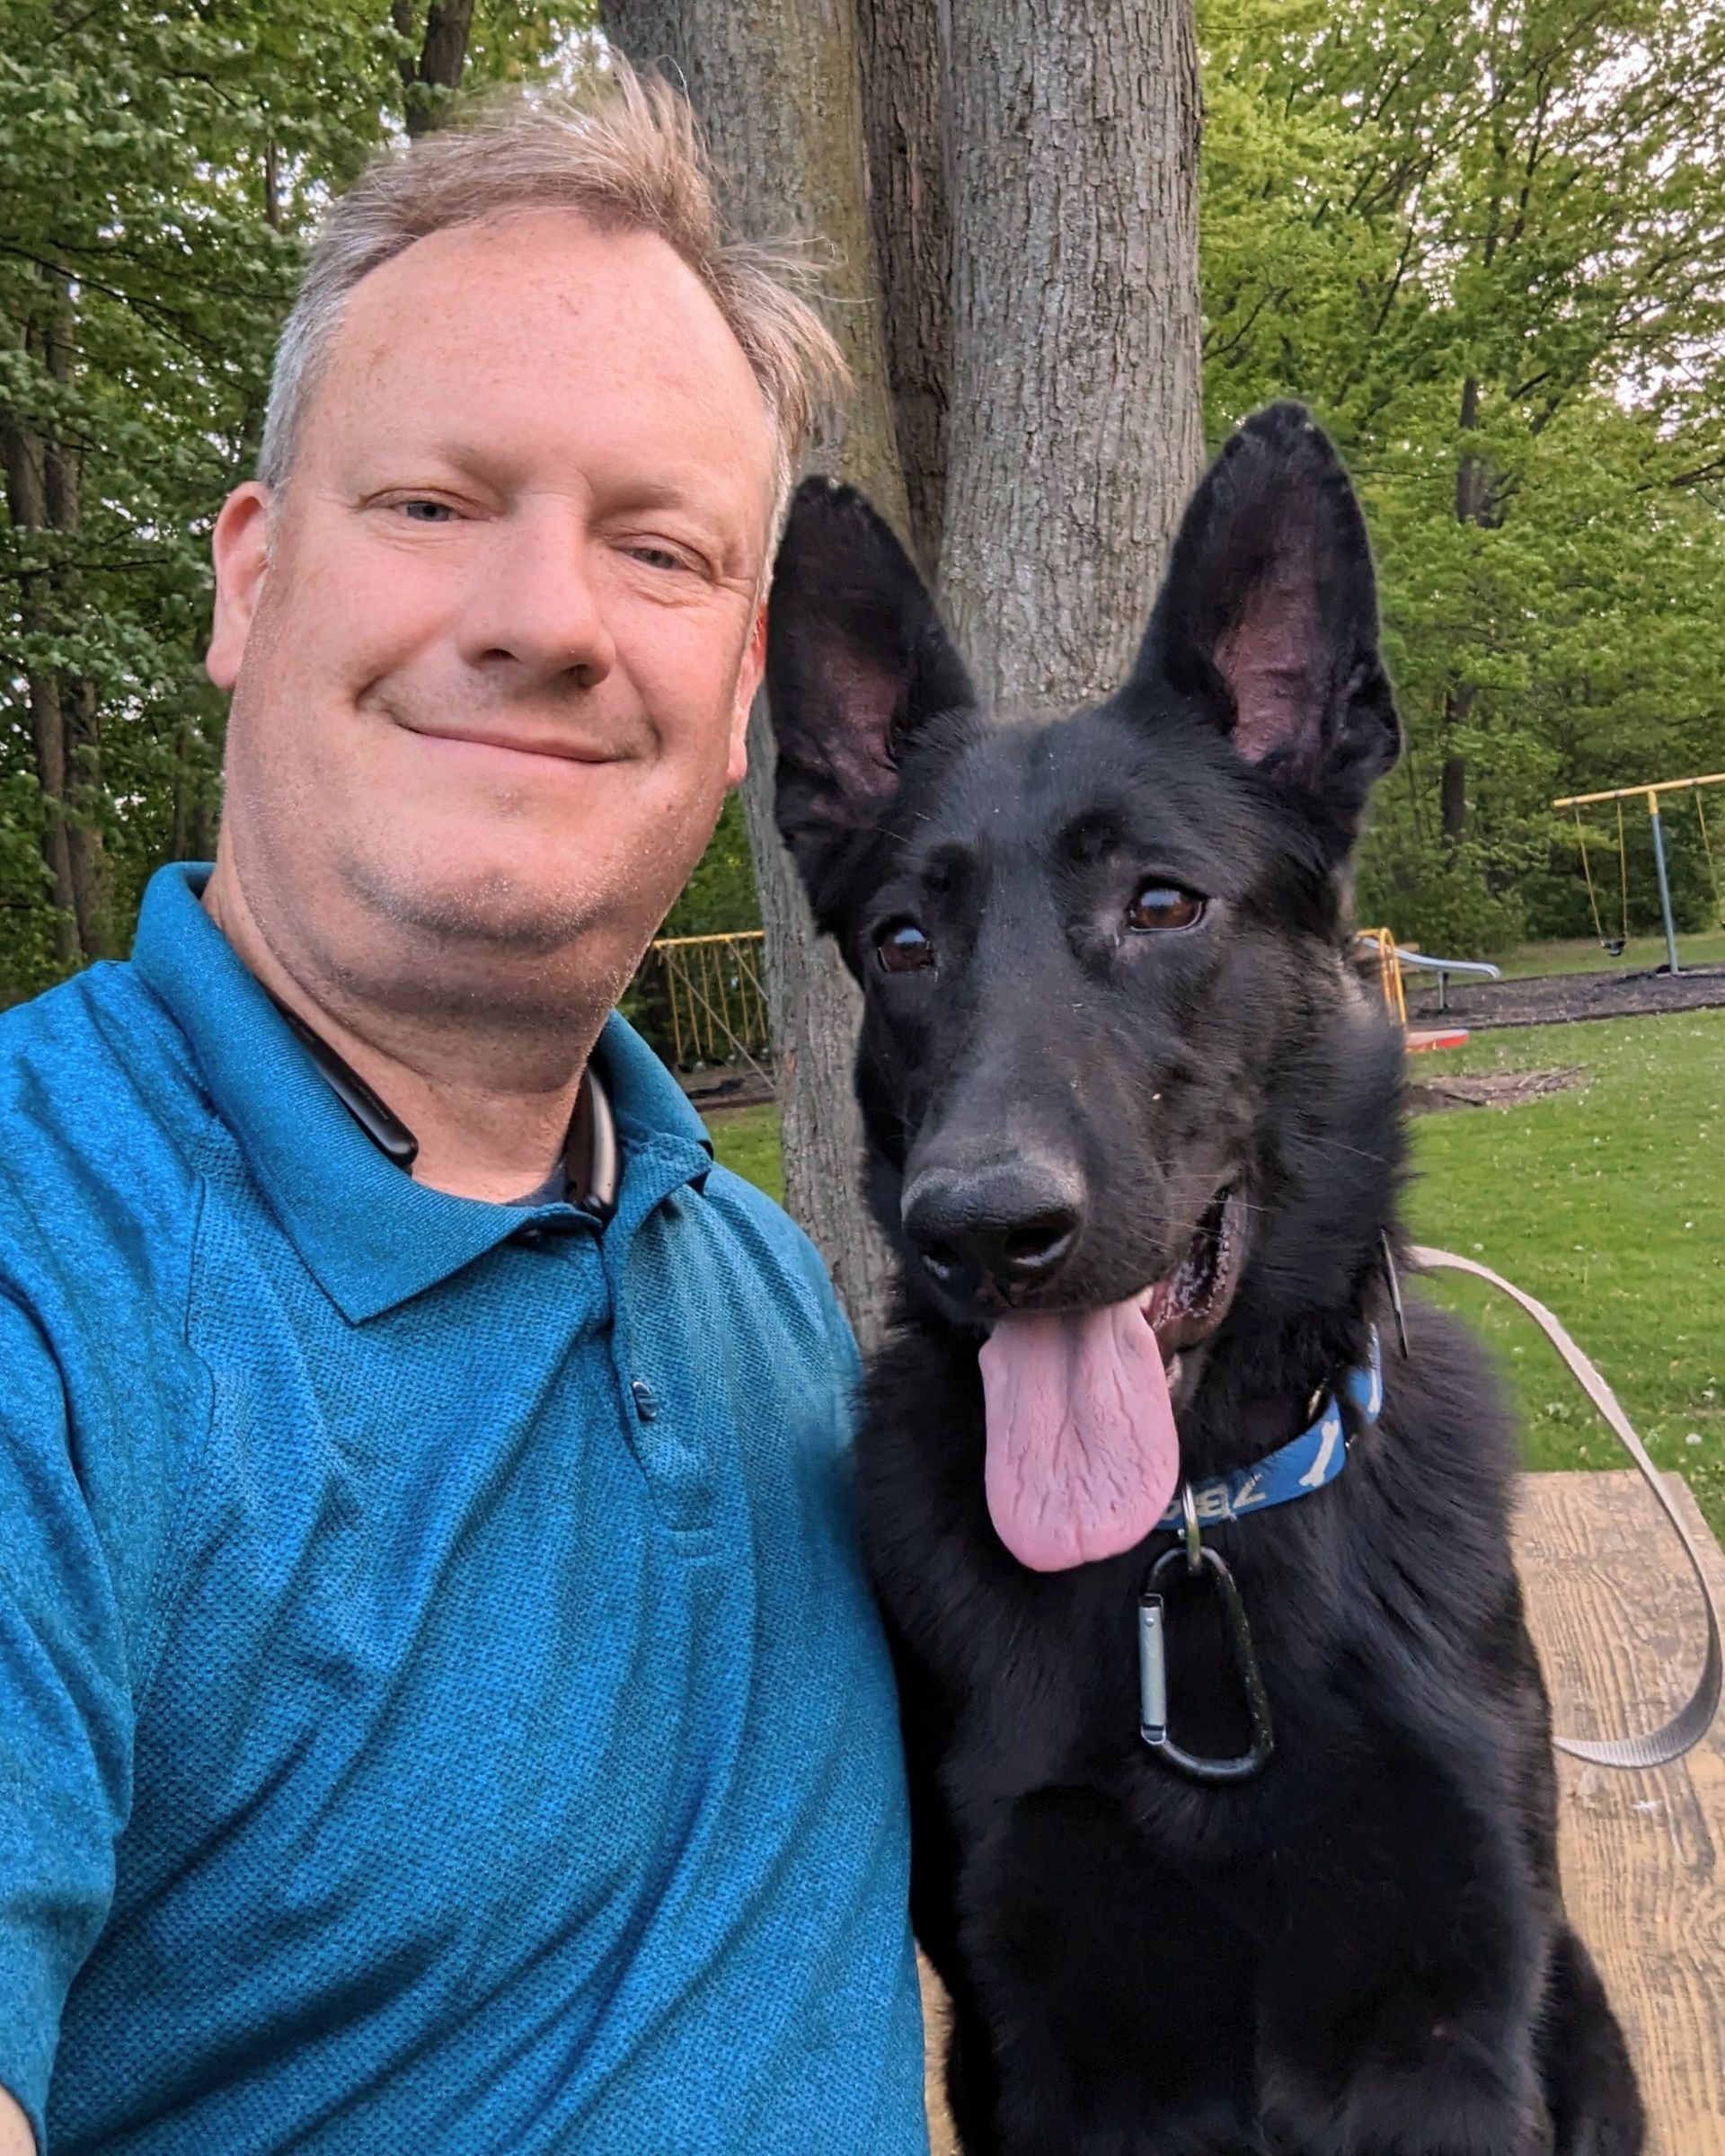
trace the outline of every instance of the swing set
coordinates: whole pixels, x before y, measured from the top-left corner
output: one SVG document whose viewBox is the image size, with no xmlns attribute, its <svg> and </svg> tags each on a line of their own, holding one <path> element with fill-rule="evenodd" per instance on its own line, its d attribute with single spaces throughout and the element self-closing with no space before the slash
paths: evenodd
<svg viewBox="0 0 1725 2156">
<path fill-rule="evenodd" d="M 1555 811 L 1569 810 L 1574 817 L 1594 925 L 1603 950 L 1614 959 L 1622 956 L 1629 939 L 1627 851 L 1623 806 L 1625 800 L 1644 800 L 1649 813 L 1668 960 L 1662 970 L 1676 977 L 1680 971 L 1659 800 L 1661 794 L 1688 791 L 1693 798 L 1715 915 L 1725 928 L 1725 898 L 1706 818 L 1703 790 L 1725 784 L 1725 773 L 1559 798 L 1551 804 Z M 1586 807 L 1608 803 L 1615 806 L 1619 895 L 1619 928 L 1616 936 L 1606 935 L 1589 858 L 1587 832 L 1580 811 Z"/>
</svg>

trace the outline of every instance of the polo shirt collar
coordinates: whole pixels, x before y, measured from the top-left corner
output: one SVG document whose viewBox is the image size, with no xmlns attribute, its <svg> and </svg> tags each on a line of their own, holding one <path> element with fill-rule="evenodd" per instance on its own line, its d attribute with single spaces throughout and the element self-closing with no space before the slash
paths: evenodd
<svg viewBox="0 0 1725 2156">
<path fill-rule="evenodd" d="M 200 903 L 209 865 L 174 863 L 157 871 L 146 890 L 133 951 L 133 965 L 183 1032 L 218 1117 L 234 1137 L 274 1214 L 305 1264 L 349 1322 L 374 1317 L 449 1277 L 506 1240 L 531 1217 L 560 1214 L 592 1220 L 568 1205 L 525 1207 L 457 1197 L 425 1187 L 392 1164 L 360 1129 Z M 628 1234 L 674 1188 L 702 1182 L 712 1157 L 703 1128 L 679 1086 L 625 1021 L 613 1013 L 595 1050 L 617 1127 L 620 1160 L 617 1214 L 608 1233 Z"/>
</svg>

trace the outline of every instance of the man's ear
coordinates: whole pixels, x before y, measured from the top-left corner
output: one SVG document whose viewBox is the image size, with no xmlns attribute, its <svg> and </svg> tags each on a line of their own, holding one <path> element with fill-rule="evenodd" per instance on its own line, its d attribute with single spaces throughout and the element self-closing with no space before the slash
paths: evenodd
<svg viewBox="0 0 1725 2156">
<path fill-rule="evenodd" d="M 766 607 L 764 601 L 756 609 L 749 641 L 743 658 L 733 698 L 726 780 L 728 789 L 741 785 L 748 772 L 748 738 L 753 700 L 763 680 L 766 639 Z"/>
<path fill-rule="evenodd" d="M 973 706 L 975 691 L 926 590 L 903 548 L 861 493 L 823 479 L 810 479 L 798 488 L 777 557 L 768 611 L 766 685 L 778 752 L 775 808 L 779 828 L 801 870 L 818 922 L 829 929 L 833 873 L 852 836 L 873 824 L 898 785 L 898 759 L 919 729 L 936 715 Z"/>
<path fill-rule="evenodd" d="M 235 685 L 267 567 L 270 492 L 260 482 L 247 482 L 229 495 L 217 517 L 212 535 L 212 553 L 217 586 L 212 633 L 205 668 L 217 688 L 230 692 Z"/>
<path fill-rule="evenodd" d="M 1330 442 L 1301 405 L 1285 402 L 1258 412 L 1237 429 L 1194 493 L 1172 550 L 1169 570 L 1135 668 L 1135 684 L 1167 684 L 1199 705 L 1246 760 L 1297 794 L 1338 857 L 1351 847 L 1372 783 L 1397 759 L 1401 735 L 1391 688 L 1379 655 L 1376 581 L 1364 522 L 1354 491 Z"/>
</svg>

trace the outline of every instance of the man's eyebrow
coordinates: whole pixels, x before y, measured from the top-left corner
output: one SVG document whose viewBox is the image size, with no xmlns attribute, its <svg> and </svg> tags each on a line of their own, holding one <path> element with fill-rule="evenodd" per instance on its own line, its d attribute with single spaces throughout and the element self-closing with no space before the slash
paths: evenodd
<svg viewBox="0 0 1725 2156">
<path fill-rule="evenodd" d="M 361 454 L 364 465 L 372 466 L 399 459 L 428 468 L 438 466 L 467 475 L 509 482 L 524 475 L 540 477 L 535 458 L 526 452 L 518 457 L 496 442 L 453 435 L 410 440 L 386 431 L 374 437 Z M 662 508 L 684 509 L 725 525 L 737 521 L 732 507 L 718 488 L 703 484 L 698 475 L 600 475 L 597 486 L 590 472 L 570 474 L 592 490 L 601 509 L 628 512 Z"/>
<path fill-rule="evenodd" d="M 508 461 L 497 444 L 463 436 L 416 436 L 385 427 L 371 434 L 361 448 L 359 462 L 367 465 L 387 463 L 399 459 L 413 464 L 436 464 L 473 474 L 494 470 Z"/>
</svg>

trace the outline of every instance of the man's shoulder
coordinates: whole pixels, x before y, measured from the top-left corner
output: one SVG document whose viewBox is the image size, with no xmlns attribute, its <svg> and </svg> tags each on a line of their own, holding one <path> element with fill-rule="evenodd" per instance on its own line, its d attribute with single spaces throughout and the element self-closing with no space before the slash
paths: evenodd
<svg viewBox="0 0 1725 2156">
<path fill-rule="evenodd" d="M 0 1014 L 0 1277 L 14 1274 L 14 1260 L 47 1242 L 74 1246 L 93 1234 L 126 1233 L 126 1222 L 143 1221 L 155 1235 L 170 1230 L 175 1207 L 190 1202 L 196 1176 L 193 1138 L 208 1114 L 185 1038 L 130 964 L 104 962 Z"/>
<path fill-rule="evenodd" d="M 141 1648 L 180 1493 L 207 1419 L 207 1383 L 182 1338 L 209 1114 L 184 1037 L 129 964 L 102 964 L 0 1015 L 0 1295 L 14 1340 L 34 1342 L 35 1389 L 20 1380 L 0 1400 L 0 1473 L 8 1460 L 28 1490 L 69 1489 L 67 1464 L 75 1460 L 77 1510 L 101 1546 L 131 1646 Z"/>
<path fill-rule="evenodd" d="M 0 1012 L 0 1103 L 32 1099 L 43 1085 L 51 1092 L 71 1091 L 92 1082 L 109 1082 L 128 1072 L 183 1054 L 183 1043 L 168 1015 L 129 962 L 101 961 L 56 985 Z"/>
<path fill-rule="evenodd" d="M 823 1294 L 830 1294 L 830 1281 L 817 1247 L 782 1206 L 744 1178 L 715 1162 L 704 1178 L 704 1197 L 765 1270 L 789 1273 L 817 1286 Z"/>
<path fill-rule="evenodd" d="M 795 1307 L 827 1347 L 836 1346 L 846 1364 L 854 1354 L 824 1261 L 811 1241 L 783 1208 L 756 1186 L 711 1159 L 712 1143 L 693 1106 L 652 1050 L 619 1013 L 614 1012 L 601 1039 L 602 1067 L 625 1135 L 652 1153 L 676 1156 L 703 1195 L 702 1215 L 722 1230 L 722 1264 L 739 1287 L 738 1272 L 748 1275 L 747 1285 L 765 1292 L 747 1301 L 739 1316 L 770 1303 Z M 677 1238 L 678 1262 L 699 1266 L 702 1238 Z M 704 1246 L 709 1261 L 720 1255 L 711 1240 Z"/>
<path fill-rule="evenodd" d="M 782 1317 L 794 1305 L 812 1344 L 836 1363 L 845 1383 L 854 1383 L 857 1354 L 849 1324 L 839 1304 L 827 1264 L 809 1237 L 782 1206 L 756 1187 L 731 1171 L 715 1163 L 706 1177 L 705 1195 L 757 1283 L 774 1298 Z"/>
<path fill-rule="evenodd" d="M 810 1239 L 780 1204 L 744 1177 L 715 1162 L 706 1176 L 706 1195 L 735 1224 L 745 1228 L 778 1262 L 826 1276 L 818 1254 Z"/>
</svg>

